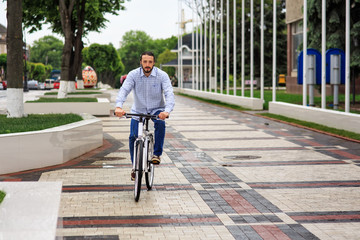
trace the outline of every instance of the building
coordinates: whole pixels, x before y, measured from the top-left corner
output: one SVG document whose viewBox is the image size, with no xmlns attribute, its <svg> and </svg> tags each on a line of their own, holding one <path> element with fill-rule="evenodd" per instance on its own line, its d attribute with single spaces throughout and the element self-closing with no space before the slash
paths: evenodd
<svg viewBox="0 0 360 240">
<path fill-rule="evenodd" d="M 185 35 L 182 38 L 182 44 L 180 48 L 180 50 L 178 44 L 173 50 L 172 48 L 171 52 L 175 52 L 179 55 L 180 51 L 182 54 L 183 78 L 183 87 L 186 88 L 192 88 L 193 78 L 192 66 L 193 66 L 193 52 L 194 54 L 194 58 L 196 58 L 196 53 L 200 52 L 196 48 L 196 39 L 198 39 L 198 47 L 200 44 L 200 35 L 198 34 L 194 34 L 194 48 L 193 50 L 192 33 L 189 34 Z M 174 67 L 175 69 L 175 74 L 178 78 L 179 74 L 178 63 L 178 58 L 176 58 L 169 62 L 161 65 L 163 66 L 161 67 Z M 197 64 L 195 60 L 194 65 L 195 66 L 197 66 Z M 200 61 L 198 61 L 200 65 Z"/>
<path fill-rule="evenodd" d="M 0 24 L 0 54 L 8 53 L 7 52 L 6 43 L 6 39 L 7 31 L 6 27 Z"/>
</svg>

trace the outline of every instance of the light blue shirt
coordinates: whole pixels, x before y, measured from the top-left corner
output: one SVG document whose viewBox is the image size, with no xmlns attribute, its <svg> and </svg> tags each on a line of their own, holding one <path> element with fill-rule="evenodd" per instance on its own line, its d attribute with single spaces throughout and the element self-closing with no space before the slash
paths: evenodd
<svg viewBox="0 0 360 240">
<path fill-rule="evenodd" d="M 153 67 L 151 74 L 147 78 L 145 75 L 142 68 L 140 67 L 129 72 L 124 83 L 120 89 L 117 96 L 116 101 L 116 107 L 122 108 L 125 101 L 129 93 L 133 90 L 134 92 L 134 102 L 131 109 L 131 113 L 146 114 L 153 114 L 159 110 L 164 111 L 169 113 L 173 110 L 175 103 L 173 89 L 168 74 L 156 67 Z"/>
</svg>

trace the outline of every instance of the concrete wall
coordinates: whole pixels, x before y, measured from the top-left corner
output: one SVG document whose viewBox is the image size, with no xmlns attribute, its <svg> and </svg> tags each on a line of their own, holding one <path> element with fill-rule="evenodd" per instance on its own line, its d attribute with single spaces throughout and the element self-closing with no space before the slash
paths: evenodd
<svg viewBox="0 0 360 240">
<path fill-rule="evenodd" d="M 106 98 L 97 98 L 99 102 L 53 102 L 49 103 L 33 102 L 24 102 L 24 109 L 25 113 L 29 114 L 54 113 L 59 113 L 63 114 L 68 113 L 77 113 L 75 114 L 84 113 L 88 113 L 92 115 L 99 116 L 106 115 L 107 117 L 110 113 L 110 101 Z"/>
<path fill-rule="evenodd" d="M 212 100 L 215 100 L 230 104 L 237 105 L 246 108 L 254 110 L 262 110 L 264 101 L 260 99 L 256 98 L 251 98 L 238 96 L 219 94 L 208 92 L 199 91 L 195 90 L 187 89 L 174 88 L 174 91 L 177 92 L 190 95 Z"/>
<path fill-rule="evenodd" d="M 292 104 L 280 102 L 269 102 L 269 112 L 273 114 L 283 115 L 284 116 L 305 121 L 312 122 L 334 128 L 346 130 L 351 132 L 360 133 L 360 115 L 358 114 L 347 113 L 330 110 L 323 109 Z"/>
<path fill-rule="evenodd" d="M 32 169 L 45 167 L 53 165 L 60 164 L 77 157 L 89 151 L 102 146 L 103 142 L 102 121 L 91 116 L 87 119 L 82 121 L 44 130 L 28 132 L 7 134 L 0 134 L 1 157 L 0 160 L 0 174 L 15 172 Z"/>
</svg>

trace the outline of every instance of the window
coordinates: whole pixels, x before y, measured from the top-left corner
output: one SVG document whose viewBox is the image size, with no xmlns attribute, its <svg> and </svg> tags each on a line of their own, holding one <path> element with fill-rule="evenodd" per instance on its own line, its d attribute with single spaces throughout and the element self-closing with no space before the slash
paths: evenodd
<svg viewBox="0 0 360 240">
<path fill-rule="evenodd" d="M 301 50 L 299 50 L 299 47 L 303 40 L 303 35 L 302 20 L 290 24 L 292 25 L 291 26 L 292 32 L 292 71 L 297 71 L 297 60 L 299 53 L 300 55 Z"/>
</svg>

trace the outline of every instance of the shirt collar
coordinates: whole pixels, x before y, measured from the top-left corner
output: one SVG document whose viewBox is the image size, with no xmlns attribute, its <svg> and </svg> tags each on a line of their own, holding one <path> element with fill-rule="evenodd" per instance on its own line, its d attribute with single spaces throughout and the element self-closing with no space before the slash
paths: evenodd
<svg viewBox="0 0 360 240">
<path fill-rule="evenodd" d="M 156 77 L 157 75 L 157 67 L 154 66 L 150 75 L 151 76 L 152 76 Z M 146 75 L 144 73 L 142 67 L 140 67 L 140 76 L 142 77 Z"/>
</svg>

